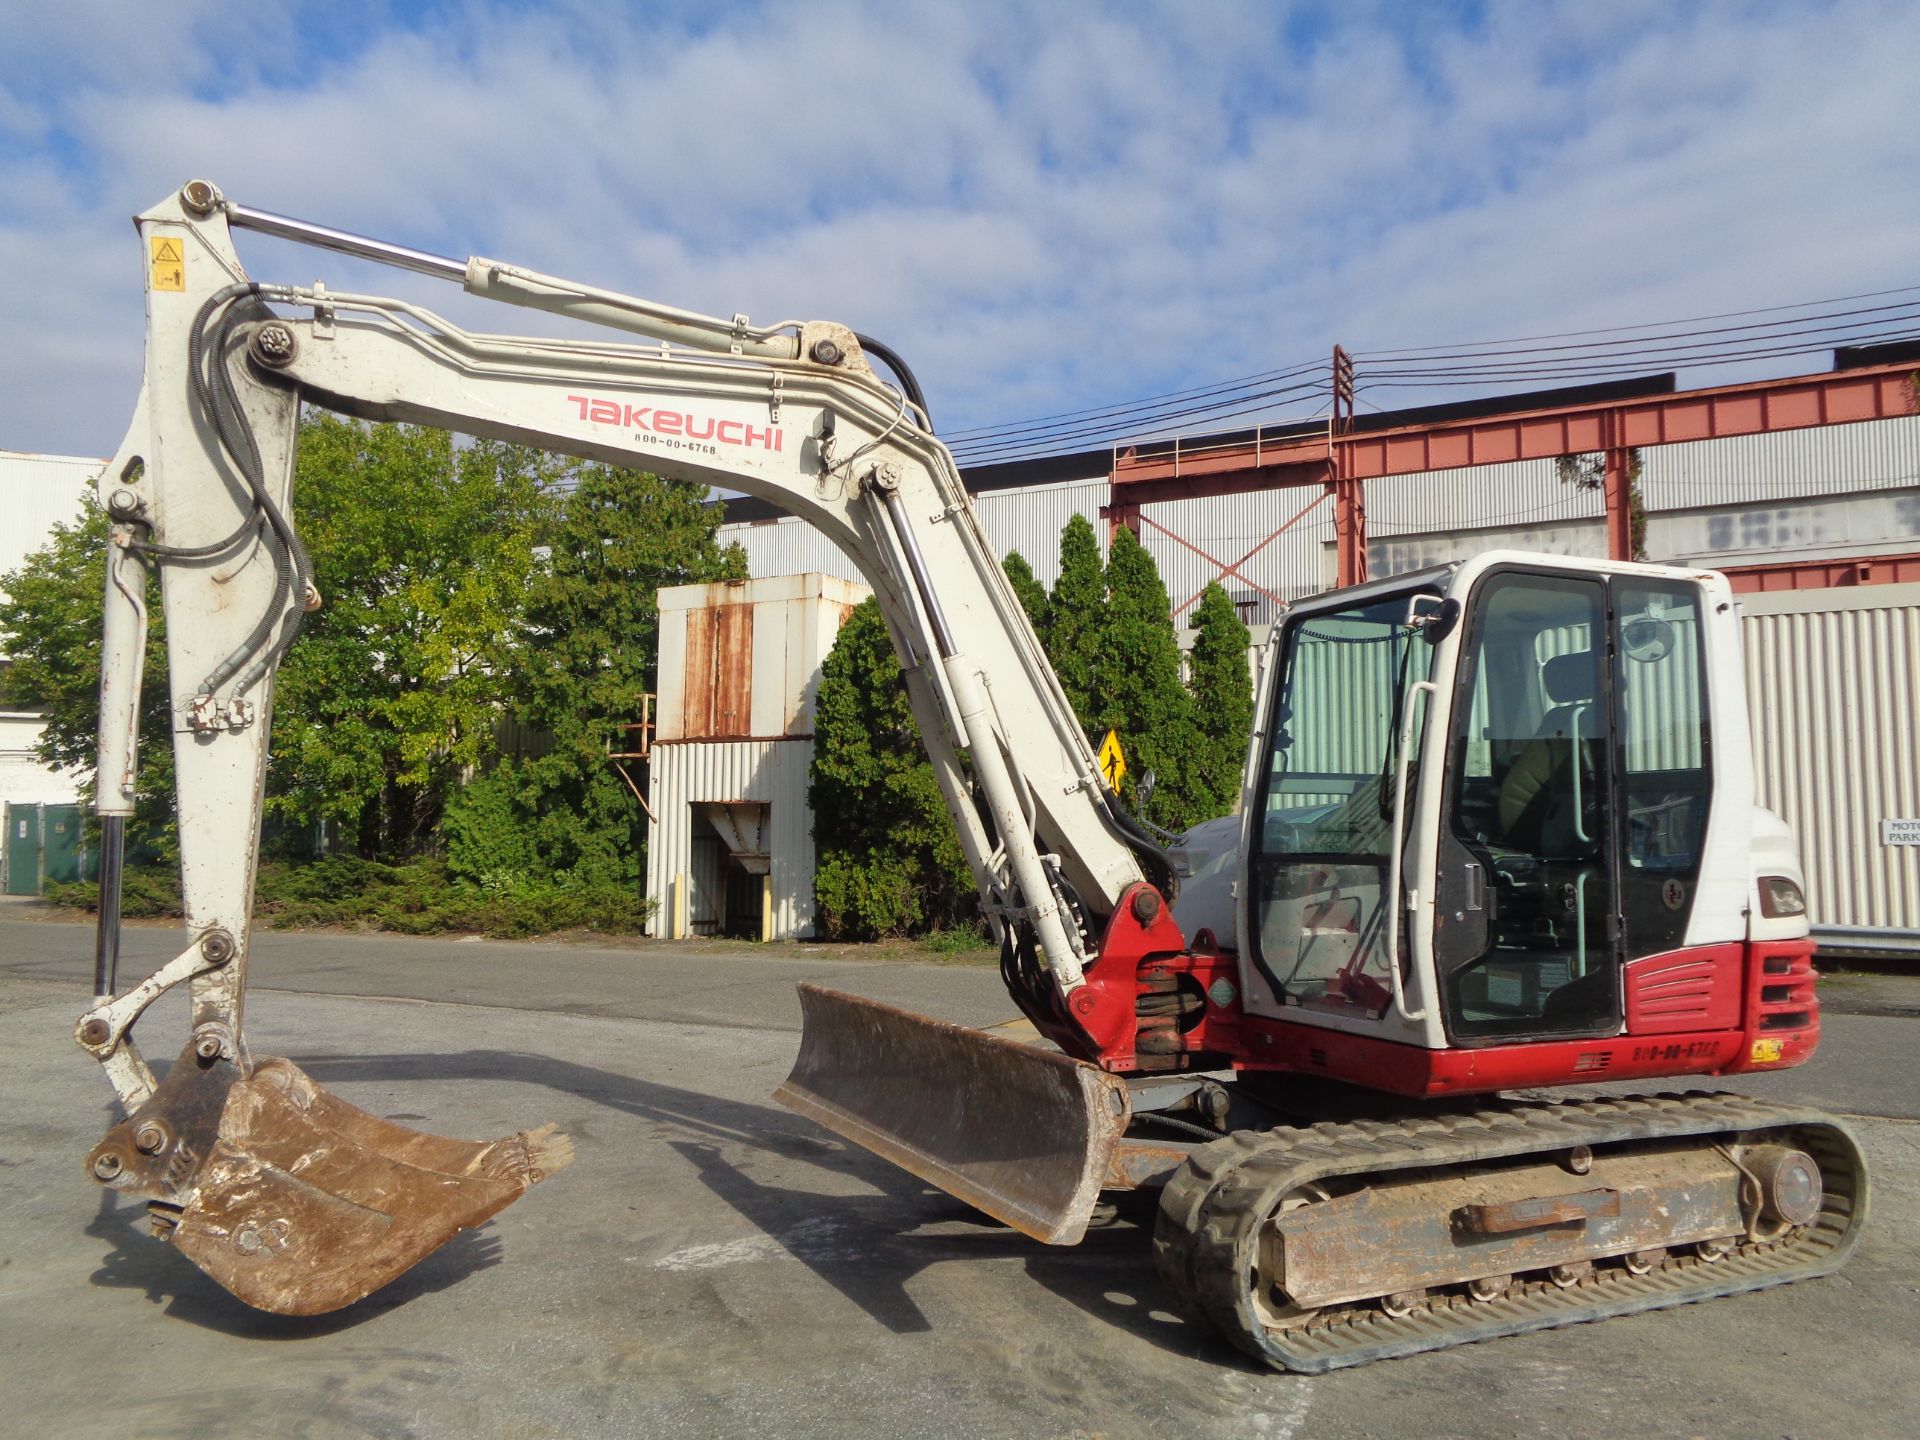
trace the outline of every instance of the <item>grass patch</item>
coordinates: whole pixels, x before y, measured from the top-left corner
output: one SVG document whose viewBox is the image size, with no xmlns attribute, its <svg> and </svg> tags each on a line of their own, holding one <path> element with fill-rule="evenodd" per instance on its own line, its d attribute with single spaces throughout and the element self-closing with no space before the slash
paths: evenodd
<svg viewBox="0 0 1920 1440">
<path fill-rule="evenodd" d="M 454 881 L 438 859 L 423 859 L 395 865 L 349 857 L 333 857 L 309 863 L 268 862 L 260 867 L 255 886 L 254 918 L 274 929 L 335 927 L 419 935 L 457 933 L 519 939 L 572 930 L 631 935 L 641 930 L 654 907 L 628 886 L 492 875 L 484 885 Z M 177 917 L 183 914 L 176 871 L 140 868 L 127 870 L 122 887 L 122 914 L 131 917 Z M 56 905 L 94 910 L 99 906 L 97 884 L 48 885 L 44 898 Z"/>
<path fill-rule="evenodd" d="M 972 952 L 991 951 L 997 948 L 996 943 L 981 926 L 971 926 L 932 932 L 919 940 L 921 948 L 939 955 L 958 955 Z"/>
</svg>

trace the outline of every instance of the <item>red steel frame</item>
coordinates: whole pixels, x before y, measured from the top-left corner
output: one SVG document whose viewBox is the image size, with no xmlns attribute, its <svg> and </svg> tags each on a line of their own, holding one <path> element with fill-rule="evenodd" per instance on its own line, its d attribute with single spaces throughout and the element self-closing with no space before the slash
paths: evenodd
<svg viewBox="0 0 1920 1440">
<path fill-rule="evenodd" d="M 1920 414 L 1920 369 L 1907 363 L 1768 380 L 1677 393 L 1363 432 L 1353 429 L 1353 365 L 1344 349 L 1334 348 L 1333 415 L 1326 433 L 1228 444 L 1196 452 L 1116 453 L 1110 475 L 1109 520 L 1139 530 L 1141 506 L 1170 500 L 1235 494 L 1292 486 L 1321 486 L 1334 499 L 1338 584 L 1366 579 L 1365 481 L 1374 479 L 1515 461 L 1599 452 L 1605 456 L 1604 483 L 1609 557 L 1631 559 L 1630 451 L 1649 446 L 1818 427 Z M 1234 573 L 1256 550 L 1219 573 Z"/>
<path fill-rule="evenodd" d="M 1790 590 L 1811 590 L 1920 581 L 1920 554 L 1908 553 L 1721 567 L 1736 593 L 1759 593 Z"/>
</svg>

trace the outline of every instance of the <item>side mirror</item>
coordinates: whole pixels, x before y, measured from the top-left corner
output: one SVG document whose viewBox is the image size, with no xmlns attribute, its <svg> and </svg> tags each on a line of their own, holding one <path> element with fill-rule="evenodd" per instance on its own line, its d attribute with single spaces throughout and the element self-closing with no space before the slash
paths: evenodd
<svg viewBox="0 0 1920 1440">
<path fill-rule="evenodd" d="M 1460 618 L 1463 608 L 1460 599 L 1449 597 L 1443 601 L 1433 595 L 1415 595 L 1409 603 L 1405 624 L 1418 632 L 1429 645 L 1437 644 L 1449 634 Z"/>
<path fill-rule="evenodd" d="M 1149 803 L 1157 783 L 1156 775 L 1152 768 L 1144 770 L 1136 783 L 1137 806 L 1143 811 Z"/>
</svg>

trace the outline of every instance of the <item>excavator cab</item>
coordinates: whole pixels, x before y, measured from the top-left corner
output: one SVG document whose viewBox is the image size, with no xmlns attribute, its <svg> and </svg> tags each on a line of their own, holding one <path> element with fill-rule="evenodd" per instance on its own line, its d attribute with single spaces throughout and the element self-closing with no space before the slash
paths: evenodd
<svg viewBox="0 0 1920 1440">
<path fill-rule="evenodd" d="M 1622 1027 L 1622 964 L 1688 943 L 1691 919 L 1726 931 L 1694 939 L 1737 940 L 1744 933 L 1737 908 L 1694 914 L 1715 792 L 1705 581 L 1665 572 L 1498 556 L 1302 609 L 1287 621 L 1274 671 L 1271 716 L 1248 832 L 1250 1007 L 1269 996 L 1276 1017 L 1338 1016 L 1431 1047 L 1472 1047 L 1614 1034 Z"/>
</svg>

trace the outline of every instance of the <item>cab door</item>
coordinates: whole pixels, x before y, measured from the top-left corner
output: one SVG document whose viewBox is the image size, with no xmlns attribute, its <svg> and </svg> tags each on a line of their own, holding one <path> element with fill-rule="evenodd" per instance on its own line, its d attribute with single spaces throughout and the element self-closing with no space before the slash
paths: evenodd
<svg viewBox="0 0 1920 1440">
<path fill-rule="evenodd" d="M 1504 565 L 1483 575 L 1470 598 L 1465 641 L 1456 670 L 1436 854 L 1433 954 L 1446 1033 L 1466 1046 L 1611 1034 L 1622 1029 L 1622 970 L 1634 960 L 1683 948 L 1706 868 L 1706 837 L 1716 792 L 1704 594 L 1692 577 L 1639 573 L 1599 576 Z"/>
<path fill-rule="evenodd" d="M 1599 576 L 1503 568 L 1484 577 L 1472 596 L 1455 690 L 1437 859 L 1434 955 L 1445 1025 L 1452 1041 L 1467 1045 L 1608 1034 L 1621 1025 L 1613 675 L 1607 585 Z"/>
</svg>

